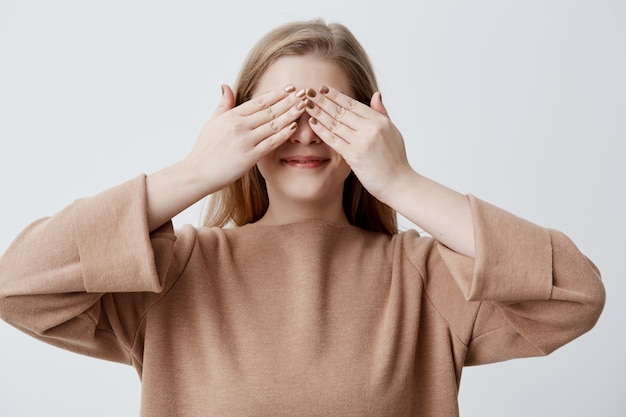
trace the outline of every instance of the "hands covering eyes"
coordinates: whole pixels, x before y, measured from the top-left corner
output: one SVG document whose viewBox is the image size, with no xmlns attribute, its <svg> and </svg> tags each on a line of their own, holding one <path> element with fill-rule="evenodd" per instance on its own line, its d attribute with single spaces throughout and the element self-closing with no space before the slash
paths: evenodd
<svg viewBox="0 0 626 417">
<path fill-rule="evenodd" d="M 306 111 L 310 116 L 308 125 L 321 140 L 342 156 L 368 191 L 383 202 L 387 199 L 389 187 L 397 176 L 412 170 L 408 163 L 402 135 L 389 118 L 378 91 L 372 96 L 371 108 L 333 88 L 322 86 L 316 91 L 311 88 L 298 91 L 290 84 L 283 90 L 274 90 L 258 96 L 234 108 L 234 95 L 229 86 L 223 86 L 224 92 L 219 105 L 212 118 L 204 126 L 194 147 L 187 157 L 187 162 L 209 182 L 213 191 L 223 188 L 243 175 L 263 157 L 287 141 L 298 129 L 298 120 Z"/>
</svg>

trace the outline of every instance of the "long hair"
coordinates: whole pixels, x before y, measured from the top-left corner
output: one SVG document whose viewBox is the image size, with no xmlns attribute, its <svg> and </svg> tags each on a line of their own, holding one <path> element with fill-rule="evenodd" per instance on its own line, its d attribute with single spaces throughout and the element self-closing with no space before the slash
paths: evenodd
<svg viewBox="0 0 626 417">
<path fill-rule="evenodd" d="M 267 69 L 281 56 L 301 56 L 311 54 L 321 59 L 337 64 L 346 74 L 355 95 L 354 99 L 368 105 L 372 96 L 378 89 L 373 69 L 366 52 L 353 35 L 345 26 L 337 23 L 327 24 L 320 20 L 288 23 L 278 27 L 268 33 L 252 48 L 243 64 L 235 84 L 235 105 L 239 105 L 251 99 L 260 79 Z M 259 220 L 265 213 L 269 205 L 269 201 L 265 181 L 255 165 L 238 180 L 221 190 L 211 195 L 205 211 L 203 225 L 209 227 L 222 227 L 231 224 L 239 226 Z M 362 185 L 354 173 L 350 173 L 344 184 L 343 197 L 343 209 L 350 224 L 372 231 L 385 233 L 391 235 L 398 232 L 396 211 L 392 209 L 372 196 Z"/>
</svg>

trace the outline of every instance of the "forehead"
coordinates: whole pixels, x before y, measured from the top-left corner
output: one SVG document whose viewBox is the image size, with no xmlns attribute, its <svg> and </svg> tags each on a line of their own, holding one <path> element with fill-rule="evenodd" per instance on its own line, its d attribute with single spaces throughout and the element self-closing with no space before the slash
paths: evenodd
<svg viewBox="0 0 626 417">
<path fill-rule="evenodd" d="M 297 89 L 308 88 L 319 89 L 320 86 L 325 85 L 335 88 L 347 95 L 353 96 L 351 84 L 345 72 L 339 65 L 334 62 L 316 57 L 313 55 L 305 55 L 303 56 L 285 56 L 278 58 L 275 62 L 270 65 L 260 79 L 255 90 L 254 95 L 258 95 L 274 89 L 282 89 L 289 84 L 293 84 Z"/>
</svg>

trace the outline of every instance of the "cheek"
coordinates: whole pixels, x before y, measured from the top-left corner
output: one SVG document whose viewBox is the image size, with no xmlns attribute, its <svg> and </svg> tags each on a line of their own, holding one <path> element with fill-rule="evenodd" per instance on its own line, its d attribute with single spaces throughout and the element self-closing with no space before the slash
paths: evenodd
<svg viewBox="0 0 626 417">
<path fill-rule="evenodd" d="M 266 177 L 269 172 L 268 166 L 266 162 L 267 161 L 261 160 L 257 162 L 256 167 L 260 174 L 263 179 L 266 179 Z"/>
<path fill-rule="evenodd" d="M 343 157 L 340 155 L 335 151 L 331 149 L 330 151 L 332 156 L 331 157 L 335 162 L 336 169 L 342 173 L 346 173 L 346 177 L 351 171 L 350 167 Z"/>
<path fill-rule="evenodd" d="M 351 169 L 349 165 L 341 158 L 340 164 L 338 168 L 338 171 L 343 182 L 348 177 L 351 172 Z"/>
<path fill-rule="evenodd" d="M 275 156 L 274 156 L 276 151 L 272 151 L 271 153 L 265 156 L 258 161 L 256 165 L 257 168 L 263 178 L 265 178 L 267 174 L 269 174 L 272 169 L 272 164 L 275 163 Z"/>
</svg>

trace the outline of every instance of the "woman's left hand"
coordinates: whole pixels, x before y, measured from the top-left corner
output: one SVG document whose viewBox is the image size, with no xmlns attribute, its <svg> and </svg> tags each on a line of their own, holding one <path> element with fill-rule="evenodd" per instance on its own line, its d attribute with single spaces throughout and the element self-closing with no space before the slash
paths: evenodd
<svg viewBox="0 0 626 417">
<path fill-rule="evenodd" d="M 314 105 L 307 103 L 306 108 L 310 118 L 309 123 L 314 132 L 328 145 L 344 158 L 366 189 L 375 197 L 388 205 L 451 249 L 471 258 L 475 255 L 472 214 L 467 198 L 459 193 L 418 174 L 409 164 L 402 136 L 390 119 L 384 106 L 379 91 L 373 94 L 369 107 L 331 88 L 322 87 L 318 93 L 308 90 L 308 98 Z"/>
<path fill-rule="evenodd" d="M 311 117 L 309 123 L 312 129 L 325 143 L 342 156 L 363 185 L 370 193 L 381 201 L 391 205 L 395 188 L 405 176 L 415 174 L 408 161 L 402 135 L 391 121 L 383 104 L 380 92 L 376 92 L 372 97 L 370 107 L 330 87 L 322 86 L 317 93 L 310 88 L 307 92 L 307 98 L 316 105 L 305 107 Z"/>
</svg>

